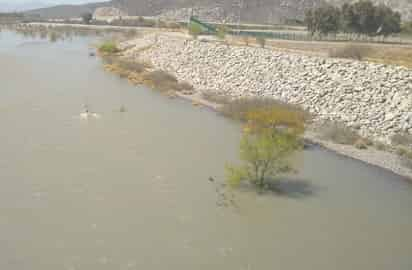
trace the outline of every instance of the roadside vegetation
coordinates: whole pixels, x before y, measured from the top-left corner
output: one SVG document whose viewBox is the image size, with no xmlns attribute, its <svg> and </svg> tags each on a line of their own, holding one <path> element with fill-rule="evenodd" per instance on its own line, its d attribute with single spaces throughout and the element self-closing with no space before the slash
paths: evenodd
<svg viewBox="0 0 412 270">
<path fill-rule="evenodd" d="M 374 3 L 368 0 L 361 0 L 353 3 L 345 3 L 339 8 L 326 4 L 322 6 L 308 10 L 305 15 L 305 24 L 311 35 L 317 35 L 321 36 L 329 34 L 343 33 L 351 35 L 354 37 L 367 36 L 371 37 L 378 36 L 385 38 L 390 35 L 401 32 L 401 17 L 400 13 L 393 11 L 391 8 L 384 4 L 375 5 Z"/>
<path fill-rule="evenodd" d="M 367 57 L 369 52 L 370 52 L 370 48 L 368 46 L 362 45 L 352 44 L 348 44 L 343 47 L 335 48 L 331 50 L 330 49 L 329 55 L 330 57 L 339 58 L 346 58 L 358 60 L 363 60 Z"/>
<path fill-rule="evenodd" d="M 195 24 L 190 24 L 188 27 L 189 34 L 195 39 L 197 39 L 200 34 L 202 33 L 202 29 L 199 25 Z"/>
</svg>

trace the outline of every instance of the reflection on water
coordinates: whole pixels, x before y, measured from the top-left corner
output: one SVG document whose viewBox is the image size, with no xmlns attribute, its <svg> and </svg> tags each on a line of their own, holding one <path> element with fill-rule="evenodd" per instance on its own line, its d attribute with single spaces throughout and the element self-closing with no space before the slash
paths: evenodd
<svg viewBox="0 0 412 270">
<path fill-rule="evenodd" d="M 276 193 L 257 194 L 246 190 L 228 192 L 223 188 L 225 162 L 235 160 L 239 137 L 239 127 L 205 109 L 193 107 L 181 100 L 170 100 L 144 88 L 135 87 L 103 71 L 98 59 L 88 56 L 88 47 L 93 37 L 77 37 L 70 41 L 22 46 L 16 45 L 33 40 L 5 32 L 0 33 L 1 82 L 0 99 L 0 269 L 16 270 L 95 269 L 307 269 L 360 269 L 364 270 L 411 269 L 412 229 L 412 190 L 409 184 L 399 177 L 382 170 L 314 148 L 303 152 L 303 169 L 292 179 L 283 179 Z M 82 121 L 77 117 L 86 103 L 103 117 L 95 121 Z"/>
</svg>

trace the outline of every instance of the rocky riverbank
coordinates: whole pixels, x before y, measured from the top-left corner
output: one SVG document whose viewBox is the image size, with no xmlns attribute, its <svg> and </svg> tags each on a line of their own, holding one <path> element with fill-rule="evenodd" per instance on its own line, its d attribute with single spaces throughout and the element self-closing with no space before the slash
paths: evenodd
<svg viewBox="0 0 412 270">
<path fill-rule="evenodd" d="M 126 55 L 136 57 L 144 61 L 150 61 L 154 66 L 174 74 L 178 79 L 191 83 L 197 91 L 212 93 L 234 97 L 255 96 L 272 97 L 290 103 L 300 105 L 315 115 L 317 120 L 330 120 L 340 122 L 357 130 L 363 136 L 387 142 L 391 135 L 402 132 L 412 133 L 412 70 L 401 67 L 338 59 L 324 58 L 251 47 L 235 47 L 213 42 L 204 42 L 165 35 L 150 35 L 130 42 L 137 46 L 127 51 Z M 153 44 L 150 49 L 140 52 L 138 47 Z"/>
<path fill-rule="evenodd" d="M 218 42 L 210 42 L 187 39 L 175 35 L 161 34 L 159 35 L 148 35 L 122 43 L 120 47 L 129 48 L 123 52 L 127 58 L 151 63 L 155 67 L 173 74 L 181 81 L 186 81 L 194 86 L 195 94 L 192 99 L 202 102 L 201 97 L 203 93 L 234 97 L 270 97 L 301 106 L 313 114 L 316 121 L 329 120 L 342 123 L 357 130 L 360 135 L 389 144 L 391 136 L 398 133 L 412 133 L 412 71 L 405 68 L 349 60 L 325 58 L 252 47 L 229 46 Z M 321 140 L 314 134 L 306 134 L 309 139 L 337 152 L 390 170 L 405 176 L 412 177 L 412 171 L 401 164 L 399 157 L 395 154 L 374 149 L 362 150 Z"/>
</svg>

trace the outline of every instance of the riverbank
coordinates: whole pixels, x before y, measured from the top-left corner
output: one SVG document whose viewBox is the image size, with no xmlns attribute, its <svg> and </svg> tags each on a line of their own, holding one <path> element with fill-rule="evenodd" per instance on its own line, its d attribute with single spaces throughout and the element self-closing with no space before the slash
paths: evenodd
<svg viewBox="0 0 412 270">
<path fill-rule="evenodd" d="M 388 144 L 393 133 L 412 131 L 412 101 L 409 96 L 412 92 L 412 72 L 405 68 L 348 60 L 324 58 L 251 47 L 230 46 L 214 41 L 191 40 L 180 33 L 157 33 L 142 36 L 119 44 L 123 56 L 129 60 L 151 63 L 154 67 L 171 73 L 181 81 L 189 82 L 194 88 L 194 95 L 176 94 L 182 97 L 188 99 L 196 105 L 200 104 L 216 109 L 219 105 L 204 98 L 205 94 L 223 96 L 232 98 L 261 96 L 274 98 L 303 107 L 315 116 L 315 122 L 328 120 L 342 123 L 356 130 L 362 136 Z M 404 166 L 396 153 L 378 150 L 371 147 L 367 149 L 358 149 L 350 145 L 343 145 L 323 140 L 314 132 L 308 132 L 305 137 L 316 143 L 341 154 L 387 169 L 400 175 L 412 178 L 412 170 Z"/>
<path fill-rule="evenodd" d="M 412 182 L 412 169 L 404 165 L 398 154 L 384 150 L 380 150 L 369 146 L 367 149 L 359 149 L 352 145 L 348 145 L 338 144 L 321 138 L 320 134 L 312 130 L 310 130 L 305 132 L 304 139 L 310 143 L 331 151 L 337 154 L 363 162 L 375 166 L 382 168 L 404 177 L 405 177 Z M 219 112 L 219 108 L 220 104 L 208 101 L 198 94 L 190 95 L 178 94 L 176 96 L 187 100 L 197 106 L 204 106 L 211 109 L 216 112 Z"/>
</svg>

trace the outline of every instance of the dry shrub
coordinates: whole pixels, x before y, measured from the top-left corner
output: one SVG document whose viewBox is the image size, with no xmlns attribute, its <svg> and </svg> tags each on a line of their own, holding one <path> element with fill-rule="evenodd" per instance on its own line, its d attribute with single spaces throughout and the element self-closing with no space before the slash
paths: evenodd
<svg viewBox="0 0 412 270">
<path fill-rule="evenodd" d="M 401 134 L 396 134 L 391 137 L 391 140 L 392 144 L 397 145 L 407 146 L 412 145 L 412 135 L 408 133 L 399 133 Z"/>
<path fill-rule="evenodd" d="M 151 86 L 157 90 L 164 91 L 168 91 L 172 90 L 175 91 L 192 90 L 193 88 L 191 85 L 185 82 L 179 83 L 176 77 L 171 74 L 161 70 L 157 70 L 144 74 L 144 80 Z"/>
<path fill-rule="evenodd" d="M 402 165 L 408 168 L 412 169 L 412 151 L 403 147 L 400 147 L 396 149 L 396 154 L 398 154 Z"/>
<path fill-rule="evenodd" d="M 145 63 L 134 61 L 130 61 L 122 59 L 118 60 L 113 63 L 121 68 L 130 72 L 143 73 L 149 66 Z"/>
<path fill-rule="evenodd" d="M 177 89 L 175 90 L 180 91 L 185 91 L 183 90 L 191 91 L 193 90 L 193 86 L 190 83 L 186 82 L 179 82 L 177 86 Z"/>
<path fill-rule="evenodd" d="M 335 123 L 329 122 L 322 125 L 319 130 L 320 130 L 320 134 L 322 138 L 339 144 L 350 145 L 354 145 L 360 138 L 360 137 L 356 132 L 342 124 L 338 123 Z"/>
<path fill-rule="evenodd" d="M 350 59 L 361 60 L 367 56 L 368 52 L 371 49 L 366 46 L 362 46 L 353 44 L 350 44 L 343 47 L 333 49 L 329 52 L 329 56 L 331 57 L 338 58 L 346 58 Z"/>
<path fill-rule="evenodd" d="M 243 36 L 242 40 L 243 38 L 243 43 L 247 46 L 249 46 L 250 42 L 249 37 L 247 36 Z"/>
<path fill-rule="evenodd" d="M 213 103 L 220 104 L 227 104 L 231 102 L 231 98 L 227 96 L 218 94 L 213 92 L 202 92 L 202 98 Z"/>
<path fill-rule="evenodd" d="M 309 114 L 299 107 L 292 105 L 270 98 L 241 98 L 232 100 L 226 103 L 220 108 L 220 112 L 225 116 L 234 119 L 243 121 L 247 120 L 247 117 L 250 112 L 254 112 L 262 110 L 265 111 L 273 109 L 280 109 L 283 111 L 295 112 L 299 112 L 303 116 L 305 121 L 309 120 L 310 118 Z"/>
<path fill-rule="evenodd" d="M 266 38 L 262 36 L 258 36 L 257 38 L 256 36 L 256 43 L 260 45 L 259 46 L 262 48 L 265 48 L 266 42 Z"/>
<path fill-rule="evenodd" d="M 367 141 L 364 139 L 360 138 L 356 140 L 354 144 L 355 148 L 360 149 L 358 150 L 363 150 L 368 148 L 368 141 Z"/>
<path fill-rule="evenodd" d="M 138 37 L 139 33 L 136 29 L 130 29 L 125 32 L 125 37 L 127 38 L 131 38 Z"/>
<path fill-rule="evenodd" d="M 385 143 L 378 142 L 374 142 L 374 147 L 378 150 L 383 151 L 387 149 L 387 145 L 383 144 Z"/>
</svg>

